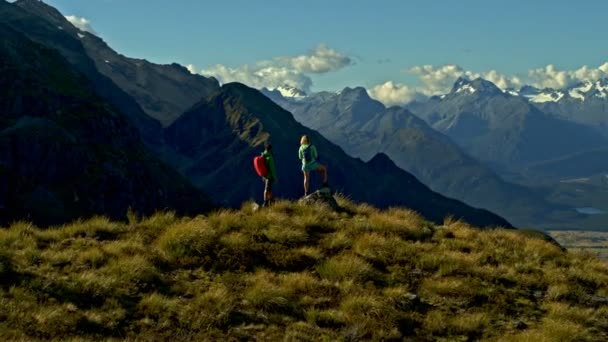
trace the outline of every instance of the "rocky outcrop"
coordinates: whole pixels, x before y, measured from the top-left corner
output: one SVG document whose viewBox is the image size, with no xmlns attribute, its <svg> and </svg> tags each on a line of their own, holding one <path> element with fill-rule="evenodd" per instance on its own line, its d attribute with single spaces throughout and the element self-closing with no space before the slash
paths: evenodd
<svg viewBox="0 0 608 342">
<path fill-rule="evenodd" d="M 333 197 L 329 188 L 322 188 L 302 198 L 298 202 L 301 204 L 309 205 L 312 204 L 324 204 L 330 207 L 333 211 L 338 211 L 341 209 L 334 197 Z"/>
</svg>

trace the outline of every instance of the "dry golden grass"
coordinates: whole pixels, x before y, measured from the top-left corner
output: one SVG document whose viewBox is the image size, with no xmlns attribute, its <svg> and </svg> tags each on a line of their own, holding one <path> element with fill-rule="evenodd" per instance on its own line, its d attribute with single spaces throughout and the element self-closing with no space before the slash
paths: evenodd
<svg viewBox="0 0 608 342">
<path fill-rule="evenodd" d="M 357 204 L 338 196 L 343 212 L 336 213 L 323 206 L 304 206 L 281 200 L 272 207 L 254 211 L 253 203 L 245 203 L 240 210 L 225 210 L 193 218 L 181 218 L 165 211 L 144 219 L 129 212 L 127 223 L 111 222 L 102 216 L 43 231 L 23 221 L 0 230 L 0 340 L 51 340 L 64 341 L 99 340 L 172 340 L 176 341 L 257 340 L 317 341 L 362 340 L 600 341 L 608 340 L 608 264 L 587 253 L 567 253 L 535 234 L 499 229 L 483 231 L 448 217 L 441 226 L 434 226 L 409 209 L 392 208 L 382 211 L 365 204 Z"/>
</svg>

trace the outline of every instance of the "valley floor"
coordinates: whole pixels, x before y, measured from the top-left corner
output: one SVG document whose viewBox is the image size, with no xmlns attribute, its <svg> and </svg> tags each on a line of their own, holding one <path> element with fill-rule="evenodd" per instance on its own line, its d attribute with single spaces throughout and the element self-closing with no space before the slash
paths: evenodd
<svg viewBox="0 0 608 342">
<path fill-rule="evenodd" d="M 596 255 L 601 259 L 608 262 L 608 232 L 586 231 L 550 231 L 549 233 L 553 238 L 570 251 L 585 252 Z"/>
</svg>

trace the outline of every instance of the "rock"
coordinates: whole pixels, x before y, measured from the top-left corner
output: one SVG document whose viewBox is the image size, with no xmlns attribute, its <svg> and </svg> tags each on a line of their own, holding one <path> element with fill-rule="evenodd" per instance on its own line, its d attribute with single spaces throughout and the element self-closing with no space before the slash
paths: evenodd
<svg viewBox="0 0 608 342">
<path fill-rule="evenodd" d="M 303 204 L 324 203 L 326 204 L 335 211 L 340 210 L 340 207 L 334 197 L 333 197 L 329 188 L 323 188 L 316 191 L 300 199 L 299 203 Z"/>
<path fill-rule="evenodd" d="M 518 330 L 523 330 L 528 328 L 528 325 L 524 322 L 520 320 L 513 322 L 513 327 Z"/>
<path fill-rule="evenodd" d="M 591 295 L 590 297 L 589 295 L 589 301 L 592 305 L 597 306 L 604 305 L 608 304 L 608 297 L 595 295 Z"/>
</svg>

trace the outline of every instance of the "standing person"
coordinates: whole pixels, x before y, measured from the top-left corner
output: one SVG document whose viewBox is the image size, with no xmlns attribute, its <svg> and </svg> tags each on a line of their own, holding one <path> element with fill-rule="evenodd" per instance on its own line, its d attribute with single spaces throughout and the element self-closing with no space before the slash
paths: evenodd
<svg viewBox="0 0 608 342">
<path fill-rule="evenodd" d="M 301 145 L 299 149 L 299 159 L 302 160 L 302 169 L 304 176 L 304 193 L 305 197 L 308 193 L 309 187 L 309 173 L 314 170 L 318 171 L 322 174 L 323 182 L 323 187 L 328 187 L 327 178 L 327 170 L 325 166 L 317 162 L 318 155 L 315 146 L 311 145 L 309 137 L 306 134 L 301 137 L 300 143 Z"/>
<path fill-rule="evenodd" d="M 265 159 L 266 164 L 268 169 L 268 173 L 263 177 L 265 185 L 264 190 L 264 201 L 263 205 L 264 207 L 268 206 L 272 203 L 273 199 L 272 187 L 274 182 L 276 181 L 276 173 L 273 155 L 272 152 L 272 145 L 268 143 L 264 144 L 265 149 L 262 155 Z"/>
</svg>

